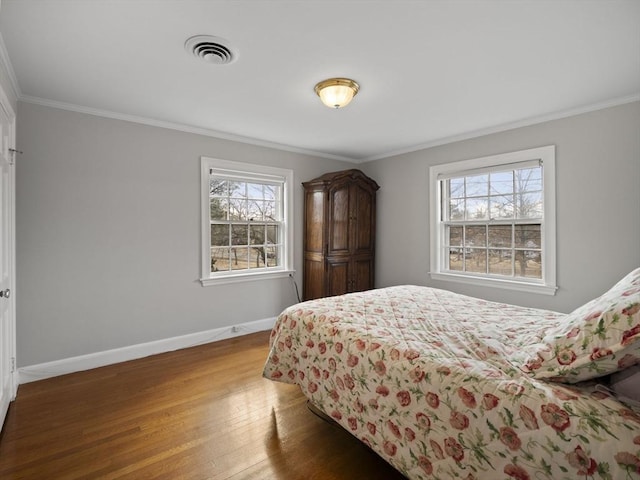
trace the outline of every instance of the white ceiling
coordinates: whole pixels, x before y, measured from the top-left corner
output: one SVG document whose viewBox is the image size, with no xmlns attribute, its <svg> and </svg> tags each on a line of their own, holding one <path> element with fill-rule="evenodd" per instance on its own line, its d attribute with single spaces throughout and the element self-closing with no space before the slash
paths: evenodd
<svg viewBox="0 0 640 480">
<path fill-rule="evenodd" d="M 18 96 L 23 100 L 196 131 L 327 156 L 362 161 L 600 107 L 640 99 L 640 0 L 592 0 L 342 1 L 69 0 L 1 0 L 0 29 L 13 71 Z M 197 33 L 226 37 L 239 53 L 237 62 L 224 66 L 208 64 L 185 52 L 184 42 Z M 334 76 L 354 78 L 362 88 L 351 105 L 334 111 L 322 105 L 312 89 L 318 81 Z"/>
</svg>

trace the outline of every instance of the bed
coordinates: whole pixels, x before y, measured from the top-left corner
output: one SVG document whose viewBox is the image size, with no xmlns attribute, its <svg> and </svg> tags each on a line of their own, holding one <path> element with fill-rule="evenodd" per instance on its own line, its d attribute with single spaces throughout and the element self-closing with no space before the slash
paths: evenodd
<svg viewBox="0 0 640 480">
<path fill-rule="evenodd" d="M 270 351 L 263 371 L 264 378 L 298 385 L 309 401 L 410 479 L 573 479 L 578 478 L 617 479 L 640 478 L 640 407 L 630 399 L 623 402 L 606 388 L 609 374 L 640 364 L 640 273 L 637 268 L 600 297 L 567 314 L 485 301 L 437 289 L 415 286 L 398 286 L 309 301 L 287 308 L 278 318 L 270 336 Z"/>
</svg>

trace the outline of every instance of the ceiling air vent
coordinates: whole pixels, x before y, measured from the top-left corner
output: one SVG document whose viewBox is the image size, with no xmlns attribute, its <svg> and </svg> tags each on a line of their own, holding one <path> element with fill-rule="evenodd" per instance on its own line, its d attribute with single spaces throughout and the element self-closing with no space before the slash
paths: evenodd
<svg viewBox="0 0 640 480">
<path fill-rule="evenodd" d="M 220 65 L 231 63 L 237 59 L 237 54 L 233 49 L 228 46 L 228 41 L 223 38 L 205 35 L 198 35 L 188 39 L 185 44 L 185 49 L 196 57 L 201 59 L 209 63 Z"/>
</svg>

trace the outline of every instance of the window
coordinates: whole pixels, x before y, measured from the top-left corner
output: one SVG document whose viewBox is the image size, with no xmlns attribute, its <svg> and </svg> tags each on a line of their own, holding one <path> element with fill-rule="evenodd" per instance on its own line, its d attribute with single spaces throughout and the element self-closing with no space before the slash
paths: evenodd
<svg viewBox="0 0 640 480">
<path fill-rule="evenodd" d="M 291 273 L 292 259 L 292 232 L 290 219 L 292 211 L 291 188 L 293 181 L 293 172 L 289 170 L 202 157 L 202 275 L 201 281 L 203 285 L 281 276 Z"/>
<path fill-rule="evenodd" d="M 481 285 L 492 285 L 507 288 L 549 294 L 555 294 L 555 146 L 538 148 L 430 167 L 431 235 L 431 275 L 433 279 L 456 281 Z"/>
</svg>

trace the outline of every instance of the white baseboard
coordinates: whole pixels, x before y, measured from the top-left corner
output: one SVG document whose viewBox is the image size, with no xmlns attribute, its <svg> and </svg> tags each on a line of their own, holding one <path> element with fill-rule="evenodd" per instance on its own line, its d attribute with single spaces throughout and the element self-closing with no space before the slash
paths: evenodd
<svg viewBox="0 0 640 480">
<path fill-rule="evenodd" d="M 95 368 L 148 356 L 212 342 L 266 330 L 270 330 L 274 325 L 276 317 L 265 319 L 170 338 L 99 352 L 34 365 L 18 368 L 18 381 L 22 384 L 57 376 Z"/>
</svg>

